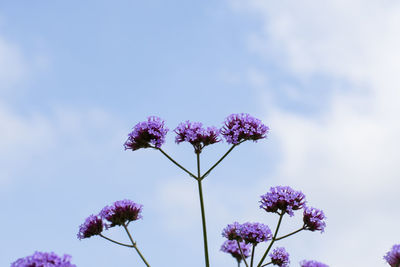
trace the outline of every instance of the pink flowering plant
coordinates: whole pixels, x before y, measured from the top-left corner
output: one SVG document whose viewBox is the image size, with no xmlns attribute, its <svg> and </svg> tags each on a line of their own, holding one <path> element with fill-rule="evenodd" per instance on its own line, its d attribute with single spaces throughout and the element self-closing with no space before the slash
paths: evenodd
<svg viewBox="0 0 400 267">
<path fill-rule="evenodd" d="M 204 127 L 202 123 L 187 121 L 180 123 L 174 130 L 176 143 L 178 144 L 186 142 L 193 146 L 197 168 L 195 172 L 190 171 L 175 160 L 162 148 L 169 130 L 161 118 L 153 116 L 135 125 L 127 140 L 124 144 L 125 149 L 134 151 L 144 148 L 150 148 L 158 151 L 177 167 L 194 180 L 198 188 L 202 228 L 205 266 L 209 267 L 210 263 L 207 237 L 206 210 L 204 202 L 202 182 L 235 148 L 247 141 L 255 142 L 267 138 L 269 128 L 258 119 L 248 114 L 232 114 L 226 118 L 221 128 L 211 127 Z M 267 213 L 276 215 L 277 222 L 274 228 L 259 222 L 234 222 L 223 229 L 222 236 L 226 238 L 221 247 L 221 251 L 231 255 L 236 262 L 237 266 L 243 264 L 247 267 L 261 267 L 272 265 L 283 267 L 288 267 L 290 263 L 289 254 L 284 247 L 274 247 L 278 241 L 292 236 L 302 231 L 324 232 L 326 225 L 326 216 L 322 210 L 306 205 L 306 197 L 301 191 L 295 190 L 288 186 L 275 186 L 259 198 L 259 207 Z M 141 259 L 143 264 L 150 267 L 150 263 L 139 249 L 138 244 L 128 227 L 130 223 L 142 219 L 142 205 L 130 200 L 124 199 L 105 207 L 96 214 L 90 215 L 79 228 L 77 236 L 80 240 L 98 236 L 114 244 L 134 249 Z M 13 267 L 77 267 L 70 262 L 71 258 L 68 254 L 61 257 L 53 253 L 35 252 L 33 255 L 19 259 L 10 265 Z M 231 147 L 212 165 L 205 172 L 201 174 L 201 155 L 205 147 L 224 141 Z M 299 212 L 303 219 L 298 228 L 288 233 L 280 233 L 280 227 L 285 218 L 289 219 Z M 388 264 L 393 267 L 400 267 L 400 245 L 395 245 L 384 257 Z M 121 228 L 129 238 L 130 243 L 122 243 L 107 236 L 106 231 L 114 227 Z M 327 267 L 328 265 L 312 260 L 304 260 L 298 264 L 302 267 Z M 255 259 L 255 250 L 265 243 L 261 259 Z"/>
</svg>

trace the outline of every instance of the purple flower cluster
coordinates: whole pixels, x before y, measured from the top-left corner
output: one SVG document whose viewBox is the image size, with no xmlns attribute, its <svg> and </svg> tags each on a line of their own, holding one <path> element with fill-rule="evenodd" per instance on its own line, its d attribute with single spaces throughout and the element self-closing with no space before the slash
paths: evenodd
<svg viewBox="0 0 400 267">
<path fill-rule="evenodd" d="M 76 265 L 75 265 L 70 262 L 71 258 L 71 256 L 67 255 L 60 257 L 56 254 L 52 252 L 49 253 L 45 252 L 35 252 L 33 255 L 18 259 L 18 260 L 11 264 L 11 267 L 76 267 Z"/>
<path fill-rule="evenodd" d="M 400 266 L 400 244 L 395 244 L 397 245 L 393 245 L 392 249 L 388 252 L 387 253 L 384 257 L 384 258 L 390 266 L 395 267 Z"/>
<path fill-rule="evenodd" d="M 324 220 L 326 218 L 322 210 L 316 209 L 317 208 L 307 207 L 305 205 L 303 215 L 303 219 L 305 227 L 305 230 L 315 231 L 319 231 L 324 232 L 324 228 L 326 227 L 326 224 Z"/>
<path fill-rule="evenodd" d="M 135 125 L 132 132 L 128 134 L 128 138 L 124 145 L 125 149 L 126 150 L 130 149 L 134 151 L 141 148 L 147 148 L 153 146 L 159 149 L 165 141 L 165 137 L 169 129 L 164 126 L 164 121 L 158 117 L 154 116 L 150 116 L 147 121 L 141 122 Z"/>
<path fill-rule="evenodd" d="M 245 241 L 247 243 L 252 243 L 253 245 L 270 240 L 272 239 L 272 235 L 271 231 L 268 226 L 260 223 L 253 223 L 247 222 L 243 224 L 239 224 L 238 222 L 234 222 L 233 224 L 229 224 L 223 231 L 222 235 L 229 240 Z"/>
<path fill-rule="evenodd" d="M 227 240 L 222 244 L 221 249 L 221 251 L 231 254 L 236 260 L 240 262 L 242 259 L 241 253 L 240 250 L 241 248 L 244 258 L 248 258 L 250 256 L 251 252 L 251 246 L 250 244 L 246 244 L 244 241 L 240 242 L 240 248 L 238 247 L 237 241 L 233 240 Z"/>
<path fill-rule="evenodd" d="M 80 224 L 78 235 L 77 234 L 79 240 L 86 238 L 88 238 L 92 236 L 101 234 L 103 230 L 103 225 L 104 225 L 102 220 L 99 216 L 91 215 L 85 220 L 85 221 L 81 226 Z"/>
<path fill-rule="evenodd" d="M 111 206 L 107 206 L 102 209 L 98 215 L 90 215 L 80 227 L 77 235 L 79 240 L 80 239 L 88 238 L 92 236 L 101 234 L 103 230 L 103 227 L 109 228 L 117 225 L 121 226 L 126 224 L 128 222 L 137 220 L 142 218 L 141 213 L 143 206 L 134 202 L 130 200 L 124 199 L 126 200 L 115 201 Z M 104 222 L 107 221 L 108 223 Z"/>
<path fill-rule="evenodd" d="M 283 247 L 279 247 L 275 249 L 274 249 L 272 253 L 270 255 L 272 264 L 281 267 L 288 267 L 290 262 L 289 259 L 289 255 Z"/>
<path fill-rule="evenodd" d="M 214 127 L 207 127 L 206 129 L 202 127 L 202 123 L 187 121 L 183 123 L 180 123 L 176 129 L 174 130 L 177 135 L 175 140 L 178 144 L 182 142 L 188 142 L 193 145 L 194 149 L 195 149 L 195 153 L 200 153 L 205 146 L 216 143 L 221 141 L 218 136 L 219 136 L 219 130 Z"/>
<path fill-rule="evenodd" d="M 128 222 L 137 220 L 142 218 L 141 213 L 143 206 L 134 202 L 126 199 L 124 200 L 114 202 L 111 206 L 107 206 L 102 209 L 99 215 L 110 223 L 106 227 L 112 227 L 117 225 L 122 226 Z"/>
<path fill-rule="evenodd" d="M 300 266 L 303 267 L 329 267 L 329 266 L 323 263 L 311 260 L 310 261 L 306 260 L 302 260 L 304 261 L 300 262 Z"/>
<path fill-rule="evenodd" d="M 288 186 L 278 186 L 276 187 L 271 187 L 269 192 L 261 196 L 261 202 L 260 208 L 262 208 L 268 212 L 278 213 L 282 214 L 287 213 L 291 216 L 295 215 L 292 211 L 302 209 L 305 202 L 305 195 L 300 191 L 296 191 Z"/>
<path fill-rule="evenodd" d="M 221 133 L 229 144 L 238 144 L 242 141 L 251 140 L 256 141 L 260 139 L 266 138 L 269 128 L 265 125 L 258 119 L 255 118 L 248 114 L 242 113 L 240 114 L 232 114 L 228 116 L 221 131 Z"/>
</svg>

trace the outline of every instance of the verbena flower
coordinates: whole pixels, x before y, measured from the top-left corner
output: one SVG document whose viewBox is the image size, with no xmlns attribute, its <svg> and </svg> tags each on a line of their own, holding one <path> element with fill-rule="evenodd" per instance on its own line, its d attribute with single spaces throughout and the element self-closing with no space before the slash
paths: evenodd
<svg viewBox="0 0 400 267">
<path fill-rule="evenodd" d="M 165 141 L 165 137 L 169 129 L 164 126 L 164 122 L 161 118 L 154 116 L 150 116 L 147 121 L 141 122 L 135 125 L 132 132 L 128 134 L 128 138 L 124 145 L 125 149 L 126 150 L 130 149 L 134 151 L 141 148 L 147 148 L 153 146 L 159 149 Z"/>
<path fill-rule="evenodd" d="M 261 196 L 261 202 L 260 208 L 262 208 L 268 212 L 279 213 L 283 213 L 281 214 L 287 213 L 291 216 L 295 215 L 292 211 L 302 209 L 305 202 L 305 195 L 300 191 L 296 191 L 288 186 L 278 186 L 276 187 L 271 187 L 269 192 Z"/>
<path fill-rule="evenodd" d="M 329 267 L 329 266 L 323 263 L 311 260 L 302 260 L 304 261 L 300 262 L 300 266 L 303 267 Z"/>
<path fill-rule="evenodd" d="M 241 232 L 241 224 L 237 223 L 239 222 L 235 222 L 232 224 L 228 224 L 226 228 L 225 227 L 222 233 L 222 236 L 227 238 L 229 240 L 235 240 L 242 241 Z"/>
<path fill-rule="evenodd" d="M 205 146 L 216 143 L 220 141 L 219 137 L 219 130 L 214 127 L 203 128 L 202 123 L 186 121 L 187 122 L 180 123 L 176 129 L 174 130 L 177 135 L 175 140 L 178 144 L 182 142 L 188 142 L 193 145 L 196 153 L 200 153 Z"/>
<path fill-rule="evenodd" d="M 243 240 L 247 243 L 251 243 L 255 245 L 259 243 L 268 241 L 268 240 L 272 239 L 272 235 L 271 231 L 268 226 L 261 223 L 253 223 L 247 222 L 243 224 L 242 224 L 240 228 L 240 235 Z"/>
<path fill-rule="evenodd" d="M 63 257 L 59 257 L 58 255 L 53 252 L 48 253 L 46 252 L 35 252 L 34 254 L 26 257 L 25 258 L 21 258 L 11 264 L 11 267 L 76 267 L 76 265 L 75 265 L 70 262 L 72 256 L 68 255 L 63 255 Z"/>
<path fill-rule="evenodd" d="M 322 210 L 316 209 L 317 208 L 307 207 L 305 205 L 303 215 L 303 219 L 305 226 L 305 230 L 315 231 L 319 231 L 324 232 L 324 229 L 326 226 L 325 220 L 326 218 Z"/>
<path fill-rule="evenodd" d="M 282 267 L 288 267 L 290 262 L 289 260 L 289 256 L 288 252 L 286 252 L 285 248 L 281 247 L 277 247 L 279 248 L 274 249 L 272 253 L 270 253 L 271 261 L 273 265 L 276 265 Z"/>
<path fill-rule="evenodd" d="M 90 215 L 85 221 L 81 226 L 80 224 L 78 235 L 77 234 L 79 240 L 86 238 L 88 238 L 95 235 L 99 235 L 103 230 L 103 223 L 102 219 L 98 216 L 92 215 Z"/>
<path fill-rule="evenodd" d="M 222 244 L 221 249 L 221 251 L 231 254 L 236 260 L 240 262 L 242 259 L 241 253 L 238 246 L 237 241 L 233 240 L 227 240 Z M 243 255 L 246 259 L 247 258 L 250 256 L 251 252 L 251 245 L 246 243 L 242 241 L 241 243 L 240 241 L 240 247 L 243 253 Z"/>
<path fill-rule="evenodd" d="M 393 245 L 392 249 L 388 252 L 387 253 L 384 257 L 384 258 L 390 266 L 395 267 L 396 267 L 400 265 L 400 244 L 395 244 L 397 245 Z"/>
<path fill-rule="evenodd" d="M 123 200 L 114 202 L 111 206 L 107 206 L 101 209 L 100 216 L 111 223 L 105 226 L 112 227 L 117 225 L 122 226 L 129 222 L 137 220 L 142 218 L 141 213 L 143 206 L 127 199 Z"/>
<path fill-rule="evenodd" d="M 239 144 L 241 141 L 250 140 L 256 141 L 260 139 L 266 138 L 269 128 L 265 125 L 258 119 L 255 118 L 248 114 L 243 113 L 239 114 L 232 114 L 225 119 L 224 125 L 221 130 L 221 133 L 229 144 Z"/>
</svg>

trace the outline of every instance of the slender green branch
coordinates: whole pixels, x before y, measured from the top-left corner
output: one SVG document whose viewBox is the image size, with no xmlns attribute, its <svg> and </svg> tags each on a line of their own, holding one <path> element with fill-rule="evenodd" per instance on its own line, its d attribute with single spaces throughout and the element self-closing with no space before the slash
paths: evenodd
<svg viewBox="0 0 400 267">
<path fill-rule="evenodd" d="M 192 173 L 185 168 L 177 162 L 165 152 L 160 148 L 155 148 L 155 147 L 153 148 L 157 149 L 172 162 L 177 166 L 188 174 L 193 178 L 197 180 L 198 178 Z"/>
<path fill-rule="evenodd" d="M 240 260 L 237 260 L 238 266 L 239 267 L 240 267 Z"/>
<path fill-rule="evenodd" d="M 205 213 L 203 196 L 201 180 L 200 177 L 201 177 L 200 164 L 200 152 L 196 153 L 197 157 L 197 165 L 198 175 L 197 177 L 199 194 L 202 222 L 203 233 L 204 247 L 205 261 L 206 267 L 209 267 L 209 263 L 208 246 L 207 238 L 206 223 Z"/>
<path fill-rule="evenodd" d="M 257 267 L 261 267 L 261 266 L 272 246 L 276 239 L 276 237 L 278 233 L 279 228 L 284 214 L 286 213 L 282 212 L 280 215 L 276 229 L 271 241 L 266 251 L 260 261 Z"/>
<path fill-rule="evenodd" d="M 133 248 L 135 248 L 135 249 L 140 257 L 147 267 L 151 267 L 150 266 L 142 254 L 137 247 L 136 242 L 135 243 L 126 225 L 125 223 L 123 226 L 132 244 Z"/>
<path fill-rule="evenodd" d="M 246 266 L 246 267 L 250 267 L 249 266 L 246 260 L 241 247 L 240 244 L 240 243 L 237 239 L 236 241 L 238 246 L 242 259 L 244 262 Z"/>
<path fill-rule="evenodd" d="M 101 234 L 98 235 L 105 239 L 119 245 L 129 247 L 135 247 L 132 245 L 121 243 L 105 236 Z"/>
<path fill-rule="evenodd" d="M 299 229 L 286 235 L 280 237 L 275 239 L 275 241 L 277 241 L 285 238 L 295 234 L 305 229 L 304 227 L 303 227 Z"/>
<path fill-rule="evenodd" d="M 223 159 L 239 144 L 234 144 L 214 165 L 207 171 L 202 175 L 200 179 L 203 180 L 217 165 L 222 162 Z"/>
<path fill-rule="evenodd" d="M 272 262 L 270 262 L 261 266 L 262 267 L 272 264 Z"/>
<path fill-rule="evenodd" d="M 256 245 L 257 244 L 253 244 L 252 252 L 251 257 L 251 261 L 250 266 L 253 267 L 254 256 Z"/>
</svg>

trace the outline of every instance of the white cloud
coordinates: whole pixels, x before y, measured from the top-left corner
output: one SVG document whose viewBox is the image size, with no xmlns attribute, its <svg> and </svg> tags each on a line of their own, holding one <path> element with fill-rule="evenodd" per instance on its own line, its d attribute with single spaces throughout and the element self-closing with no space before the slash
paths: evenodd
<svg viewBox="0 0 400 267">
<path fill-rule="evenodd" d="M 395 1 L 286 1 L 276 2 L 255 0 L 233 2 L 236 8 L 258 15 L 263 25 L 261 32 L 254 32 L 248 41 L 254 52 L 262 54 L 266 60 L 274 61 L 299 80 L 321 74 L 352 85 L 350 89 L 334 91 L 329 103 L 321 113 L 310 116 L 287 111 L 269 102 L 265 119 L 273 128 L 271 139 L 280 143 L 282 158 L 275 174 L 283 184 L 290 184 L 309 193 L 312 204 L 325 209 L 329 217 L 327 233 L 324 238 L 325 251 L 319 250 L 318 256 L 311 252 L 308 256 L 323 259 L 332 266 L 384 266 L 382 256 L 394 242 L 400 243 L 398 224 L 400 217 L 397 205 L 400 172 L 398 168 L 400 164 L 399 139 L 400 129 L 397 117 L 400 112 L 399 98 L 400 38 L 398 31 L 400 27 L 400 4 Z"/>
</svg>

